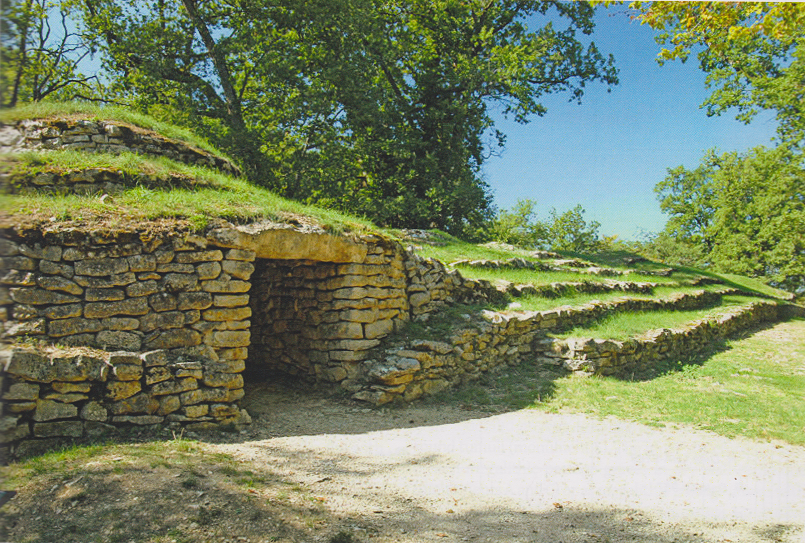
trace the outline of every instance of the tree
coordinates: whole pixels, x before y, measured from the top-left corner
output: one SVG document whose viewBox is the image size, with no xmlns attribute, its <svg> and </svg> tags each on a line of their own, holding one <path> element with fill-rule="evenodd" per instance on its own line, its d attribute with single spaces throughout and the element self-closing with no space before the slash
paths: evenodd
<svg viewBox="0 0 805 543">
<path fill-rule="evenodd" d="M 805 83 L 805 4 L 791 2 L 634 2 L 632 6 L 640 11 L 639 19 L 660 32 L 657 40 L 660 44 L 672 46 L 661 50 L 660 61 L 679 59 L 684 62 L 695 48 L 699 47 L 698 57 L 701 69 L 708 74 L 707 85 L 714 91 L 704 104 L 711 115 L 721 114 L 734 107 L 738 110 L 738 119 L 748 122 L 761 110 L 775 111 L 779 125 L 778 135 L 781 141 L 800 146 L 805 135 Z"/>
<path fill-rule="evenodd" d="M 0 3 L 0 107 L 15 107 L 18 103 L 37 102 L 50 97 L 72 98 L 89 96 L 97 79 L 96 75 L 87 76 L 80 73 L 79 66 L 83 60 L 91 54 L 92 50 L 79 33 L 72 29 L 68 16 L 68 6 L 63 2 L 43 0 L 7 0 Z"/>
<path fill-rule="evenodd" d="M 585 211 L 580 204 L 572 209 L 560 214 L 554 209 L 550 213 L 551 219 L 547 226 L 547 241 L 550 248 L 557 251 L 567 251 L 579 253 L 588 253 L 598 251 L 600 244 L 599 233 L 600 223 L 593 221 L 589 223 L 582 217 Z"/>
<path fill-rule="evenodd" d="M 535 208 L 536 202 L 529 199 L 520 199 L 511 211 L 503 210 L 499 211 L 493 221 L 491 221 L 488 233 L 488 237 L 494 241 L 510 244 L 529 249 L 542 246 L 547 238 L 547 228 L 545 224 L 537 220 L 537 214 Z"/>
<path fill-rule="evenodd" d="M 387 226 L 439 227 L 460 235 L 472 235 L 492 214 L 490 194 L 479 173 L 486 154 L 485 137 L 494 127 L 487 108 L 496 101 L 520 123 L 546 112 L 538 97 L 561 91 L 580 101 L 586 84 L 597 80 L 611 86 L 618 81 L 612 58 L 605 58 L 593 44 L 584 47 L 576 35 L 591 33 L 593 9 L 588 4 L 530 0 L 256 0 L 252 1 L 162 0 L 145 3 L 132 0 L 82 0 L 83 15 L 106 52 L 106 66 L 116 82 L 117 91 L 138 107 L 193 126 L 240 158 L 253 179 L 287 196 L 366 215 Z M 529 29 L 524 21 L 529 15 L 553 15 L 565 25 Z"/>
<path fill-rule="evenodd" d="M 670 171 L 659 194 L 675 205 L 663 205 L 665 211 L 673 213 L 665 230 L 676 242 L 689 245 L 720 271 L 770 278 L 783 285 L 796 285 L 805 278 L 805 162 L 802 154 L 783 145 L 773 149 L 761 147 L 753 149 L 744 154 L 728 153 L 718 156 L 711 152 L 697 169 L 691 171 L 680 167 Z"/>
<path fill-rule="evenodd" d="M 700 166 L 691 172 L 681 166 L 669 170 L 666 178 L 654 187 L 660 201 L 661 210 L 670 216 L 665 231 L 681 242 L 693 245 L 701 245 L 707 254 L 713 249 L 711 228 L 714 212 L 713 201 L 714 197 L 711 179 L 713 169 L 719 160 L 712 149 L 708 153 Z"/>
</svg>

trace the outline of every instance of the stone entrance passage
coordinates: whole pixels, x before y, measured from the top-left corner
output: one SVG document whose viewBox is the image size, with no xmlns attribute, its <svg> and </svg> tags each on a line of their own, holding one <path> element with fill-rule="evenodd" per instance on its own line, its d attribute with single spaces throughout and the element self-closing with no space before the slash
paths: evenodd
<svg viewBox="0 0 805 543">
<path fill-rule="evenodd" d="M 381 340 L 409 318 L 409 312 L 404 265 L 404 252 L 399 244 L 373 235 L 353 239 L 321 233 L 302 233 L 296 230 L 271 228 L 251 231 L 240 229 L 223 231 L 216 241 L 254 251 L 256 255 L 250 289 L 251 339 L 246 369 L 251 379 L 279 372 L 310 381 L 338 384 L 349 390 L 358 390 L 363 376 L 363 363 Z"/>
</svg>

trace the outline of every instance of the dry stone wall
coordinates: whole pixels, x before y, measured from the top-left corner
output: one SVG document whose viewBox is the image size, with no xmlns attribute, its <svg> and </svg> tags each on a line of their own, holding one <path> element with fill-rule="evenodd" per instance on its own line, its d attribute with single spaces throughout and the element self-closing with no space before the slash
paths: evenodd
<svg viewBox="0 0 805 543">
<path fill-rule="evenodd" d="M 700 352 L 712 343 L 762 323 L 776 321 L 780 316 L 780 308 L 777 303 L 764 301 L 734 308 L 713 319 L 704 318 L 692 322 L 680 329 L 670 329 L 653 330 L 642 336 L 623 341 L 583 338 L 573 338 L 565 340 L 553 339 L 544 340 L 537 349 L 542 355 L 540 363 L 566 371 L 587 375 L 612 375 L 627 377 L 631 374 L 639 374 L 651 369 L 661 360 L 677 358 Z"/>
<path fill-rule="evenodd" d="M 130 152 L 140 154 L 165 157 L 188 164 L 202 166 L 218 170 L 226 174 L 240 175 L 240 169 L 230 161 L 177 140 L 173 140 L 126 123 L 107 121 L 52 119 L 18 121 L 14 124 L 0 124 L 0 152 L 9 152 L 21 149 L 48 150 L 78 150 L 84 152 L 98 152 L 116 154 Z"/>
<path fill-rule="evenodd" d="M 254 320 L 250 366 L 252 371 L 279 371 L 319 382 L 340 383 L 347 389 L 357 386 L 362 376 L 362 361 L 368 357 L 370 350 L 380 345 L 380 340 L 409 319 L 409 309 L 402 253 L 396 244 L 371 244 L 362 263 L 331 263 L 306 260 L 273 260 L 257 261 L 258 270 L 253 279 L 253 295 L 251 304 Z"/>
<path fill-rule="evenodd" d="M 84 235 L 70 241 L 64 235 L 34 243 L 5 238 L 0 241 L 0 314 L 5 340 L 17 337 L 39 338 L 69 346 L 86 346 L 109 350 L 142 350 L 165 349 L 177 354 L 197 355 L 215 359 L 245 359 L 250 337 L 248 294 L 255 255 L 253 251 L 208 247 L 205 239 L 196 236 L 144 242 L 136 235 L 113 237 L 98 244 Z"/>
<path fill-rule="evenodd" d="M 121 426 L 152 427 L 165 424 L 176 429 L 203 430 L 229 425 L 236 427 L 250 422 L 248 414 L 236 406 L 237 401 L 243 397 L 242 360 L 214 360 L 202 357 L 172 356 L 164 349 L 142 353 L 124 352 L 74 354 L 56 353 L 50 355 L 28 349 L 13 348 L 0 354 L 0 363 L 3 367 L 3 416 L 0 420 L 0 457 L 23 456 L 51 448 L 69 439 L 115 434 Z"/>
<path fill-rule="evenodd" d="M 568 329 L 594 321 L 609 313 L 624 311 L 682 310 L 708 306 L 718 302 L 722 293 L 700 291 L 696 293 L 677 294 L 666 299 L 624 299 L 606 302 L 595 302 L 579 307 L 562 307 L 547 311 L 533 312 L 506 312 L 484 311 L 480 320 L 465 314 L 466 326 L 455 329 L 449 338 L 404 340 L 377 350 L 375 358 L 366 362 L 367 385 L 353 397 L 378 405 L 394 401 L 409 401 L 476 378 L 482 373 L 497 368 L 532 360 L 554 370 L 611 375 L 625 375 L 629 372 L 644 371 L 668 356 L 692 352 L 709 342 L 729 335 L 758 323 L 776 320 L 780 316 L 776 302 L 758 302 L 737 310 L 713 325 L 697 324 L 678 332 L 657 334 L 640 347 L 634 342 L 623 342 L 623 353 L 613 354 L 614 343 L 587 339 L 582 341 L 583 348 L 577 351 L 575 340 L 558 340 L 547 337 L 547 333 Z M 585 350 L 599 344 L 603 346 L 596 362 L 587 362 Z"/>
</svg>

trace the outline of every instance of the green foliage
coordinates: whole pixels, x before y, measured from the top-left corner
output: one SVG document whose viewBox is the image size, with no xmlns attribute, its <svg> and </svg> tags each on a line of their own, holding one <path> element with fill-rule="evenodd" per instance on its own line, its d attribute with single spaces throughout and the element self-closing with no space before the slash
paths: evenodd
<svg viewBox="0 0 805 543">
<path fill-rule="evenodd" d="M 593 252 L 602 247 L 598 232 L 601 223 L 594 221 L 589 223 L 583 218 L 584 210 L 581 205 L 560 214 L 554 209 L 550 213 L 550 221 L 537 221 L 534 201 L 528 199 L 519 201 L 511 211 L 502 210 L 498 212 L 485 234 L 494 241 L 501 242 L 529 249 L 544 248 L 556 251 Z"/>
<path fill-rule="evenodd" d="M 491 221 L 488 230 L 488 235 L 492 240 L 525 248 L 533 248 L 542 245 L 547 236 L 547 231 L 544 224 L 536 220 L 537 215 L 535 210 L 536 202 L 529 199 L 519 200 L 511 211 L 503 210 L 499 211 L 493 221 Z"/>
<path fill-rule="evenodd" d="M 604 57 L 594 45 L 582 46 L 576 33 L 591 33 L 593 9 L 587 3 L 484 1 L 364 0 L 213 2 L 179 0 L 145 3 L 132 0 L 70 0 L 90 30 L 85 36 L 101 51 L 114 97 L 158 116 L 195 129 L 242 161 L 250 178 L 287 197 L 371 217 L 382 225 L 394 227 L 439 228 L 464 237 L 475 237 L 492 214 L 489 191 L 479 172 L 488 150 L 483 137 L 494 129 L 487 108 L 496 101 L 520 123 L 547 111 L 538 98 L 546 93 L 566 92 L 579 101 L 588 82 L 600 81 L 611 86 L 617 82 L 613 61 Z M 527 28 L 526 17 L 551 13 L 564 24 Z"/>
<path fill-rule="evenodd" d="M 744 154 L 730 153 L 718 156 L 711 152 L 697 169 L 690 171 L 682 167 L 671 170 L 669 176 L 656 187 L 662 199 L 663 210 L 671 214 L 665 233 L 683 246 L 688 245 L 720 271 L 752 276 L 764 276 L 795 290 L 801 287 L 805 273 L 805 165 L 802 153 L 782 145 L 774 149 L 756 148 Z"/>
<path fill-rule="evenodd" d="M 559 215 L 555 210 L 551 210 L 551 220 L 547 227 L 548 246 L 553 250 L 559 251 L 586 252 L 595 252 L 600 246 L 600 242 L 598 230 L 601 224 L 596 221 L 588 222 L 583 218 L 584 210 L 580 204 L 574 208 Z"/>
<path fill-rule="evenodd" d="M 15 107 L 18 103 L 35 102 L 49 98 L 71 98 L 92 96 L 97 85 L 97 75 L 86 76 L 79 71 L 79 65 L 92 51 L 90 46 L 78 31 L 73 30 L 69 19 L 67 2 L 55 0 L 4 0 L 0 5 L 0 108 Z"/>
<path fill-rule="evenodd" d="M 673 49 L 661 49 L 660 62 L 676 59 L 686 60 L 693 49 L 699 48 L 698 57 L 701 69 L 708 74 L 707 85 L 714 90 L 704 104 L 711 115 L 720 114 L 737 107 L 738 119 L 748 122 L 761 110 L 775 111 L 779 124 L 778 135 L 781 141 L 800 146 L 805 135 L 805 103 L 802 92 L 802 84 L 805 68 L 805 4 L 789 2 L 633 2 L 631 6 L 640 10 L 640 20 L 661 32 L 657 39 L 659 43 L 672 45 Z"/>
</svg>

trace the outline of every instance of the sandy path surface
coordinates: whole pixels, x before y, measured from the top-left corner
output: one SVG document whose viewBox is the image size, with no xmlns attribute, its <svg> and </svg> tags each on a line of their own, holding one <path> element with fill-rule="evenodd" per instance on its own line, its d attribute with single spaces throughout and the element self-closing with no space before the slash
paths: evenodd
<svg viewBox="0 0 805 543">
<path fill-rule="evenodd" d="M 692 429 L 653 428 L 614 419 L 598 420 L 581 415 L 555 415 L 529 410 L 494 415 L 441 406 L 416 405 L 380 412 L 271 388 L 253 395 L 248 408 L 255 417 L 252 441 L 218 446 L 242 459 L 264 465 L 285 478 L 301 484 L 323 500 L 360 541 L 397 542 L 445 542 L 476 541 L 549 543 L 598 542 L 805 542 L 805 447 L 729 439 Z"/>
</svg>

